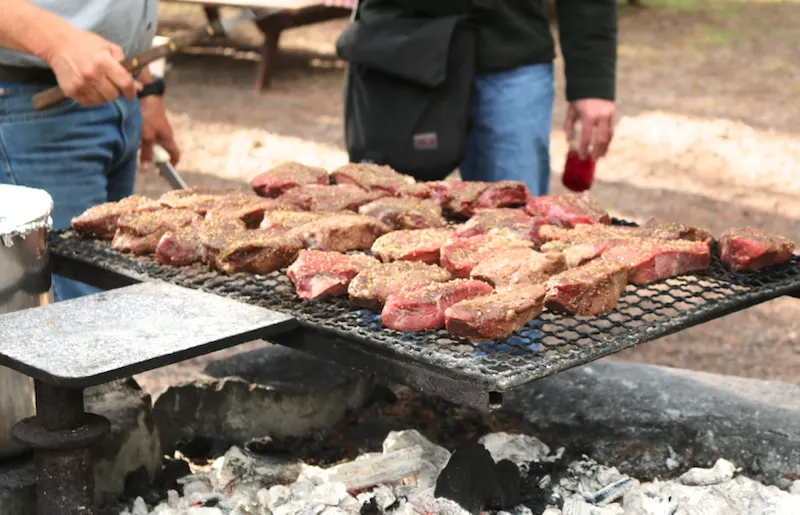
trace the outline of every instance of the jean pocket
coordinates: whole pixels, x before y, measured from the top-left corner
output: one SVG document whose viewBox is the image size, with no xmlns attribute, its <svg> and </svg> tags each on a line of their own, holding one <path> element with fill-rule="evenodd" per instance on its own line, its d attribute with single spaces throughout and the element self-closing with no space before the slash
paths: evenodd
<svg viewBox="0 0 800 515">
<path fill-rule="evenodd" d="M 0 94 L 0 122 L 8 123 L 21 122 L 48 118 L 65 114 L 73 111 L 81 107 L 75 100 L 68 98 L 50 107 L 40 110 L 35 109 L 33 102 L 33 96 L 37 90 L 25 90 L 21 91 L 7 90 L 2 94 Z M 43 87 L 40 91 L 44 91 Z"/>
</svg>

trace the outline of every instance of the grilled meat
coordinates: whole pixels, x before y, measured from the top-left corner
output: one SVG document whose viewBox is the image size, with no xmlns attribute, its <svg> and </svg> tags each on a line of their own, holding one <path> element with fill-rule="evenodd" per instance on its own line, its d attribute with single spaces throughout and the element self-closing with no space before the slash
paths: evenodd
<svg viewBox="0 0 800 515">
<path fill-rule="evenodd" d="M 160 210 L 132 213 L 121 216 L 118 221 L 118 227 L 112 242 L 112 247 L 117 250 L 137 254 L 146 254 L 155 252 L 160 239 L 168 231 L 173 231 L 183 227 L 198 224 L 202 219 L 198 214 L 190 210 L 178 209 L 160 209 Z"/>
<path fill-rule="evenodd" d="M 206 219 L 198 224 L 180 228 L 174 231 L 167 231 L 160 239 L 155 251 L 156 261 L 162 264 L 177 266 L 187 265 L 204 260 L 204 247 L 203 242 L 209 239 L 223 237 L 227 234 L 244 232 L 246 228 L 244 223 L 237 219 L 222 219 L 212 220 Z"/>
<path fill-rule="evenodd" d="M 560 311 L 581 316 L 590 316 L 605 313 L 614 309 L 627 283 L 627 267 L 622 264 L 604 260 L 596 260 L 582 266 L 568 270 L 550 278 L 545 285 L 546 291 L 545 304 L 548 309 L 554 311 Z"/>
<path fill-rule="evenodd" d="M 422 229 L 444 227 L 446 222 L 442 215 L 441 207 L 433 201 L 413 198 L 404 198 L 389 197 L 376 200 L 362 206 L 357 210 L 360 214 L 373 217 L 390 226 L 393 230 L 410 229 Z"/>
<path fill-rule="evenodd" d="M 254 177 L 250 183 L 256 193 L 261 196 L 268 197 L 277 197 L 289 190 L 300 186 L 312 184 L 329 185 L 329 172 L 323 168 L 305 165 L 297 162 L 289 161 L 279 165 Z"/>
<path fill-rule="evenodd" d="M 392 263 L 380 264 L 360 272 L 351 282 L 348 288 L 349 299 L 354 305 L 378 311 L 383 305 L 389 295 L 411 284 L 425 284 L 448 281 L 452 278 L 450 273 L 436 265 L 430 265 L 416 261 L 397 261 Z"/>
<path fill-rule="evenodd" d="M 475 207 L 476 209 L 485 208 L 524 207 L 530 198 L 530 193 L 526 185 L 522 181 L 504 180 L 499 182 L 490 183 L 489 187 L 481 193 L 477 200 Z"/>
<path fill-rule="evenodd" d="M 270 211 L 265 213 L 259 228 L 263 230 L 286 231 L 321 219 L 330 216 L 330 213 L 318 212 L 294 211 Z M 342 213 L 350 213 L 352 212 L 346 211 Z"/>
<path fill-rule="evenodd" d="M 582 224 L 611 224 L 611 217 L 603 210 L 595 199 L 587 194 L 560 194 L 534 197 L 526 204 L 526 211 L 533 216 L 540 216 L 546 218 L 550 224 L 566 227 L 575 227 Z"/>
<path fill-rule="evenodd" d="M 375 258 L 362 254 L 346 254 L 335 252 L 311 250 L 301 250 L 297 258 L 287 270 L 287 275 L 295 286 L 297 295 L 304 299 L 318 299 L 346 294 L 348 285 L 358 273 L 380 263 Z"/>
<path fill-rule="evenodd" d="M 719 254 L 722 261 L 727 267 L 734 271 L 757 270 L 770 266 L 786 262 L 791 259 L 795 246 L 794 242 L 782 236 L 767 233 L 756 228 L 733 228 L 723 233 L 719 240 Z"/>
<path fill-rule="evenodd" d="M 439 264 L 441 246 L 455 235 L 454 231 L 444 228 L 435 229 L 405 230 L 390 232 L 378 238 L 371 247 L 372 252 L 384 262 L 400 260 L 413 261 L 420 261 L 430 264 Z"/>
<path fill-rule="evenodd" d="M 509 208 L 489 208 L 487 209 L 478 209 L 473 217 L 471 218 L 458 229 L 458 236 L 466 238 L 487 233 L 501 233 L 512 234 L 521 239 L 526 239 L 538 244 L 539 240 L 539 230 L 545 223 L 544 218 L 535 218 L 528 215 L 521 209 Z"/>
<path fill-rule="evenodd" d="M 445 312 L 445 322 L 447 331 L 453 335 L 466 338 L 472 342 L 489 341 L 507 337 L 528 324 L 543 311 L 545 294 L 544 284 L 530 284 L 460 302 L 449 307 Z"/>
<path fill-rule="evenodd" d="M 542 283 L 551 276 L 566 270 L 565 257 L 559 253 L 540 253 L 528 248 L 521 248 L 513 248 L 493 253 L 490 258 L 480 262 L 471 271 L 471 278 L 485 281 L 499 290 L 504 288 L 521 285 Z"/>
<path fill-rule="evenodd" d="M 290 211 L 298 208 L 292 203 L 285 200 L 273 199 L 251 196 L 247 197 L 223 197 L 211 208 L 207 212 L 205 218 L 210 220 L 219 219 L 231 219 L 240 220 L 245 223 L 247 228 L 258 228 L 264 217 L 265 212 L 270 211 Z"/>
<path fill-rule="evenodd" d="M 435 282 L 422 285 L 409 286 L 391 294 L 387 298 L 381 314 L 382 323 L 388 328 L 400 331 L 419 331 L 437 329 L 445 326 L 445 311 L 453 305 L 463 301 L 492 293 L 493 289 L 487 284 L 481 281 L 462 279 L 457 279 L 449 282 Z"/>
<path fill-rule="evenodd" d="M 359 207 L 372 201 L 390 195 L 383 191 L 366 191 L 353 184 L 346 184 L 324 185 L 311 184 L 294 188 L 281 195 L 279 199 L 290 201 L 302 209 L 329 212 L 347 210 L 356 211 Z"/>
<path fill-rule="evenodd" d="M 445 209 L 455 214 L 466 217 L 472 216 L 478 208 L 494 208 L 524 206 L 530 197 L 527 187 L 519 181 L 500 181 L 495 183 L 474 181 L 462 181 L 449 184 L 445 182 L 439 184 L 439 190 L 431 197 L 440 201 Z"/>
<path fill-rule="evenodd" d="M 429 199 L 431 196 L 432 188 L 431 183 L 427 182 L 419 182 L 421 183 L 407 184 L 398 187 L 394 189 L 394 196 L 402 198 L 409 198 Z"/>
<path fill-rule="evenodd" d="M 344 252 L 352 250 L 365 250 L 370 248 L 377 238 L 389 232 L 390 228 L 376 219 L 366 216 L 350 213 L 352 214 L 333 214 L 311 223 L 292 229 L 289 233 L 299 238 L 303 243 L 303 247 L 310 249 Z"/>
<path fill-rule="evenodd" d="M 676 222 L 667 222 L 654 218 L 649 218 L 642 226 L 638 228 L 637 233 L 642 237 L 670 240 L 683 240 L 699 242 L 710 244 L 713 242 L 713 235 L 709 230 L 702 228 L 690 226 Z"/>
<path fill-rule="evenodd" d="M 172 190 L 161 196 L 158 200 L 164 206 L 175 209 L 186 209 L 193 210 L 204 217 L 208 210 L 213 209 L 218 203 L 235 199 L 251 199 L 256 197 L 251 193 L 238 188 L 228 188 L 222 189 L 199 187 L 196 187 L 185 190 Z"/>
<path fill-rule="evenodd" d="M 336 184 L 354 184 L 368 191 L 379 190 L 393 194 L 401 188 L 415 183 L 414 178 L 397 172 L 390 167 L 367 163 L 350 163 L 335 170 L 330 174 Z"/>
<path fill-rule="evenodd" d="M 302 243 L 299 238 L 286 234 L 272 234 L 262 231 L 245 231 L 252 233 L 249 238 L 242 238 L 221 250 L 214 260 L 214 266 L 217 270 L 230 274 L 244 272 L 265 275 L 279 269 L 289 266 L 302 248 Z"/>
<path fill-rule="evenodd" d="M 161 209 L 161 205 L 146 197 L 138 195 L 133 195 L 116 202 L 109 202 L 90 208 L 80 215 L 71 220 L 72 229 L 79 235 L 108 240 L 113 238 L 117 230 L 119 217 L 131 213 Z"/>
<path fill-rule="evenodd" d="M 499 252 L 512 248 L 532 248 L 533 244 L 528 240 L 524 240 L 503 235 L 488 234 L 465 238 L 455 238 L 442 245 L 440 255 L 441 266 L 449 270 L 455 277 L 468 278 L 474 267 L 485 259 L 491 258 Z"/>
<path fill-rule="evenodd" d="M 710 266 L 710 247 L 706 243 L 681 240 L 670 241 L 647 239 L 643 239 L 636 242 L 615 246 L 603 252 L 601 259 L 625 265 L 628 269 L 628 282 L 639 285 L 645 284 L 690 272 L 704 270 Z"/>
</svg>

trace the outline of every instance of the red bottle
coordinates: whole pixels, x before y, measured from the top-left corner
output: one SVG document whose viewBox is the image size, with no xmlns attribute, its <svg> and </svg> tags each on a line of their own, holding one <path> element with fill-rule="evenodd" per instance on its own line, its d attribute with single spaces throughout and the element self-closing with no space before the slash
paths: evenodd
<svg viewBox="0 0 800 515">
<path fill-rule="evenodd" d="M 590 189 L 592 185 L 595 171 L 595 161 L 591 156 L 587 156 L 584 160 L 580 156 L 578 150 L 571 146 L 567 155 L 562 178 L 563 185 L 571 191 L 580 192 Z"/>
</svg>

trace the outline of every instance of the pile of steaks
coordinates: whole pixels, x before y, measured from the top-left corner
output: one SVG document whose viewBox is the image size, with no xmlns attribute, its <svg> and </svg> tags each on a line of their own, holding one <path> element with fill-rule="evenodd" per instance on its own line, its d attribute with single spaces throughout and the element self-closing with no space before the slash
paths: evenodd
<svg viewBox="0 0 800 515">
<path fill-rule="evenodd" d="M 252 189 L 213 190 L 201 188 L 171 191 L 157 200 L 136 196 L 92 208 L 72 221 L 73 230 L 81 236 L 110 240 L 113 249 L 136 254 L 154 254 L 158 263 L 180 266 L 201 262 L 220 272 L 266 274 L 284 268 L 300 299 L 314 300 L 347 295 L 354 306 L 380 312 L 384 326 L 401 332 L 446 328 L 451 334 L 474 341 L 497 340 L 523 328 L 545 309 L 589 317 L 614 310 L 627 284 L 641 285 L 709 268 L 714 238 L 708 230 L 653 219 L 638 227 L 611 226 L 611 217 L 588 195 L 554 195 L 532 198 L 524 184 L 513 180 L 494 183 L 450 181 L 420 183 L 387 167 L 370 164 L 349 164 L 331 172 L 289 161 L 252 179 Z M 718 240 L 719 258 L 733 271 L 756 270 L 790 260 L 795 245 L 785 238 L 749 228 L 727 230 Z"/>
</svg>

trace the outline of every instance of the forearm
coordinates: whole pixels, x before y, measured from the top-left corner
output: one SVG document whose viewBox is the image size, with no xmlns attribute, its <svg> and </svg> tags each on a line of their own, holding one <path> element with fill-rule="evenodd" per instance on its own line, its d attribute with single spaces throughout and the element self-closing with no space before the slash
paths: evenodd
<svg viewBox="0 0 800 515">
<path fill-rule="evenodd" d="M 148 66 L 145 66 L 139 73 L 136 77 L 136 80 L 142 84 L 147 84 L 151 83 L 154 79 L 150 70 Z"/>
<path fill-rule="evenodd" d="M 38 7 L 25 0 L 1 0 L 0 5 L 0 46 L 35 56 L 48 62 L 53 49 L 59 47 L 61 42 L 65 40 L 69 32 L 74 29 L 69 23 L 53 13 Z"/>
<path fill-rule="evenodd" d="M 557 0 L 556 5 L 557 9 L 561 49 L 564 60 L 567 86 L 567 99 L 571 101 L 587 98 L 615 99 L 617 43 L 617 13 L 616 0 Z"/>
</svg>

